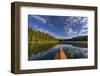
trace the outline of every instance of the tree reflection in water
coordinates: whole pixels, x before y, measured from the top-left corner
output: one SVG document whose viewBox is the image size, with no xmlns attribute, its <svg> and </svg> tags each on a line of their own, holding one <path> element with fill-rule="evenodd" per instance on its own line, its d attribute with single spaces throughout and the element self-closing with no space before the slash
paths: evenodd
<svg viewBox="0 0 100 76">
<path fill-rule="evenodd" d="M 78 43 L 80 44 L 76 43 L 64 44 L 60 44 L 50 43 L 52 44 L 48 43 L 50 44 L 46 43 L 36 43 L 33 45 L 29 46 L 28 53 L 28 60 L 54 60 L 55 59 L 55 55 L 59 52 L 60 49 L 58 48 L 62 47 L 64 51 L 64 52 L 68 58 L 69 59 L 75 59 L 84 58 L 88 58 L 88 54 L 87 43 L 83 44 L 85 43 L 80 43 L 82 44 Z"/>
</svg>

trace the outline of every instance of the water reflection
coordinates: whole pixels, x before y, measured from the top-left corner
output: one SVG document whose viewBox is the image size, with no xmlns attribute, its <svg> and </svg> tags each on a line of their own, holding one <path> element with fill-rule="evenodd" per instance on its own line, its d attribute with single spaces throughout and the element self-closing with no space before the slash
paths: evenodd
<svg viewBox="0 0 100 76">
<path fill-rule="evenodd" d="M 51 60 L 55 59 L 56 54 L 59 52 L 61 46 L 62 49 L 63 47 L 64 52 L 68 59 L 86 58 L 88 57 L 88 54 L 87 43 L 66 43 L 68 44 L 64 43 L 57 44 L 51 43 L 53 44 L 46 44 L 48 43 L 45 44 L 41 43 L 43 44 L 37 43 L 31 46 L 30 47 L 28 55 L 29 54 L 28 56 L 28 60 Z"/>
</svg>

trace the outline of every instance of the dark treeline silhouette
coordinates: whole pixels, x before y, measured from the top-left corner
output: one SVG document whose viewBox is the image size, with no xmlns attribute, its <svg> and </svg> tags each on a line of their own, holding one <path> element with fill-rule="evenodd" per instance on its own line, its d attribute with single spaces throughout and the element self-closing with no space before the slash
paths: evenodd
<svg viewBox="0 0 100 76">
<path fill-rule="evenodd" d="M 88 36 L 76 36 L 78 37 L 74 37 L 70 39 L 61 39 L 58 41 L 88 41 Z"/>
</svg>

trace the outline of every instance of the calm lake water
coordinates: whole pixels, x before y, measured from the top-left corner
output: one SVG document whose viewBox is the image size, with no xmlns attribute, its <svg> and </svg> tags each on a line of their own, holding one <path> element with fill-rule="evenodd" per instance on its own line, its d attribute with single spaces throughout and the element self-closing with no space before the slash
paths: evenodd
<svg viewBox="0 0 100 76">
<path fill-rule="evenodd" d="M 76 42 L 69 42 L 57 44 L 42 44 L 44 43 L 40 44 L 37 43 L 31 46 L 30 47 L 28 54 L 28 60 L 54 60 L 55 59 L 55 55 L 59 52 L 60 48 L 59 50 L 60 47 L 63 48 L 64 52 L 68 57 L 68 59 L 77 59 L 82 58 L 80 59 L 84 58 L 88 58 L 88 50 L 87 46 L 88 48 L 87 43 L 86 41 L 82 42 L 78 42 L 80 41 Z"/>
</svg>

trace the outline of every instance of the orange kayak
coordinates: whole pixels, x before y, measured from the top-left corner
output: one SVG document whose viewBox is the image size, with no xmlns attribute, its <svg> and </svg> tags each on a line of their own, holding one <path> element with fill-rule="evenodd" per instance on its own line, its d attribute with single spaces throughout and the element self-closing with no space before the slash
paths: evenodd
<svg viewBox="0 0 100 76">
<path fill-rule="evenodd" d="M 60 48 L 59 52 L 56 53 L 55 58 L 56 59 L 67 59 L 68 58 L 65 53 L 63 49 L 63 48 L 60 47 Z"/>
</svg>

